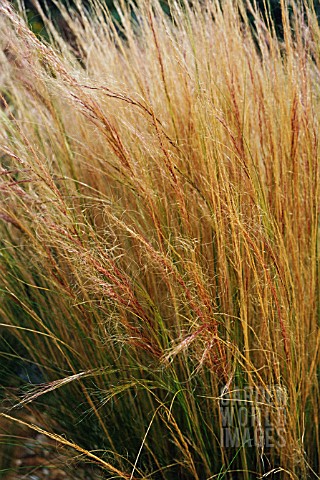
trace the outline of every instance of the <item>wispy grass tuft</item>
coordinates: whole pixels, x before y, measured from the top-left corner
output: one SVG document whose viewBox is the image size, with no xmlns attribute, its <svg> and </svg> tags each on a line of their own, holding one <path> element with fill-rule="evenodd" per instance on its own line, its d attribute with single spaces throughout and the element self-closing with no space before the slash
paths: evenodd
<svg viewBox="0 0 320 480">
<path fill-rule="evenodd" d="M 319 421 L 320 290 L 319 269 L 319 192 L 320 31 L 315 12 L 302 2 L 282 2 L 283 38 L 279 39 L 271 19 L 262 17 L 253 2 L 216 0 L 188 3 L 170 1 L 170 17 L 156 0 L 139 0 L 127 6 L 123 0 L 118 5 L 119 24 L 115 24 L 102 3 L 92 0 L 90 14 L 79 1 L 76 13 L 60 10 L 70 30 L 71 45 L 65 42 L 39 5 L 50 43 L 39 40 L 6 0 L 0 4 L 0 104 L 0 299 L 3 368 L 3 418 L 25 426 L 23 411 L 31 412 L 38 423 L 29 427 L 64 445 L 71 459 L 79 455 L 103 469 L 107 478 L 144 479 L 318 478 L 320 448 Z M 225 405 L 234 416 L 229 421 L 240 435 L 239 444 L 225 445 Z M 19 358 L 27 374 L 12 371 Z M 30 364 L 37 370 L 32 379 L 28 373 Z M 242 423 L 243 407 L 248 417 Z"/>
</svg>

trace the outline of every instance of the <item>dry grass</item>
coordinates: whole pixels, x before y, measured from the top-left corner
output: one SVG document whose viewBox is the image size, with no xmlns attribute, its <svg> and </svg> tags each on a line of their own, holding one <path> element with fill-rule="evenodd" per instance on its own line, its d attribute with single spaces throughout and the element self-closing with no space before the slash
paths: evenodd
<svg viewBox="0 0 320 480">
<path fill-rule="evenodd" d="M 37 39 L 5 0 L 1 4 L 1 40 L 0 219 L 1 237 L 0 266 L 1 303 L 0 308 L 4 363 L 18 356 L 39 366 L 44 383 L 34 387 L 21 399 L 19 390 L 6 377 L 3 397 L 33 411 L 48 435 L 102 467 L 107 478 L 197 479 L 226 478 L 315 478 L 319 463 L 319 306 L 319 111 L 320 28 L 310 7 L 302 15 L 296 3 L 291 3 L 291 17 L 283 0 L 284 39 L 277 39 L 273 25 L 243 0 L 223 2 L 223 10 L 216 1 L 171 5 L 171 19 L 164 14 L 156 1 L 139 0 L 133 14 L 120 2 L 121 25 L 117 29 L 99 2 L 91 1 L 94 12 L 88 15 L 80 3 L 76 15 L 62 12 L 72 32 L 73 46 L 65 44 L 49 20 L 44 20 L 52 38 L 49 46 Z M 221 394 L 247 388 L 271 391 L 273 405 L 247 401 L 251 434 L 260 439 L 252 447 L 243 439 L 239 448 L 226 448 L 221 442 Z M 269 413 L 275 441 L 268 446 L 265 420 Z M 59 422 L 60 432 L 52 431 Z"/>
</svg>

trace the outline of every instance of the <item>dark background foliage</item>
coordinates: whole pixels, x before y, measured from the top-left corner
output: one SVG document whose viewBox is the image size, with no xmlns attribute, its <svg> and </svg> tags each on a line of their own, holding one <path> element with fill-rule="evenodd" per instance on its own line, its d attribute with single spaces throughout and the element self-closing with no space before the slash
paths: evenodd
<svg viewBox="0 0 320 480">
<path fill-rule="evenodd" d="M 282 36 L 282 18 L 280 0 L 257 0 L 257 4 L 260 10 L 265 14 L 265 7 L 270 10 L 271 15 L 274 21 L 278 35 Z M 28 17 L 31 27 L 36 34 L 43 35 L 44 31 L 43 25 L 34 5 L 33 0 L 22 0 L 27 10 Z M 45 9 L 47 8 L 50 10 L 50 14 L 55 20 L 63 32 L 65 28 L 58 9 L 52 0 L 39 0 L 40 5 Z M 119 21 L 119 17 L 113 0 L 103 0 L 110 11 L 115 20 Z M 310 0 L 310 2 L 314 7 L 320 19 L 320 0 Z M 58 0 L 58 2 L 62 3 L 70 8 L 74 8 L 74 0 Z M 169 9 L 167 0 L 161 1 L 163 9 L 169 13 Z M 84 5 L 89 8 L 90 2 L 87 0 L 83 0 Z"/>
</svg>

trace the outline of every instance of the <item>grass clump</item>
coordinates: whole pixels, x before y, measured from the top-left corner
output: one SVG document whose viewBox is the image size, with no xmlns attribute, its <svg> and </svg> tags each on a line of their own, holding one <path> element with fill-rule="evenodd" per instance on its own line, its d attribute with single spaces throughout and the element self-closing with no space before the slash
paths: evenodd
<svg viewBox="0 0 320 480">
<path fill-rule="evenodd" d="M 63 445 L 71 459 L 86 460 L 102 468 L 97 478 L 158 479 L 269 478 L 314 479 L 319 466 L 319 184 L 319 52 L 320 30 L 313 8 L 293 2 L 282 1 L 283 38 L 277 38 L 271 18 L 260 16 L 253 3 L 206 1 L 191 6 L 183 2 L 171 2 L 169 17 L 157 1 L 140 0 L 128 7 L 121 1 L 118 6 L 120 23 L 116 26 L 102 3 L 92 0 L 90 16 L 80 2 L 72 14 L 60 7 L 71 33 L 72 45 L 64 41 L 42 11 L 50 44 L 38 40 L 6 0 L 1 3 L 1 50 L 0 279 L 3 374 L 3 419 L 25 426 L 23 411 L 31 412 L 38 422 L 30 427 Z M 35 372 L 32 377 L 10 367 L 17 359 Z"/>
</svg>

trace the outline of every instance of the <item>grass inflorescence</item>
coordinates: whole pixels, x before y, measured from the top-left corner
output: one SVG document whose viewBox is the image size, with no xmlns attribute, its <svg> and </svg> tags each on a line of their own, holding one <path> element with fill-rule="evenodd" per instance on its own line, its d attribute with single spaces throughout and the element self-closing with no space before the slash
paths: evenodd
<svg viewBox="0 0 320 480">
<path fill-rule="evenodd" d="M 46 43 L 31 32 L 22 16 L 5 0 L 0 5 L 1 84 L 0 137 L 0 317 L 2 341 L 2 421 L 30 428 L 56 441 L 71 459 L 97 465 L 97 478 L 188 480 L 273 478 L 290 479 L 317 478 L 320 451 L 319 418 L 320 285 L 319 280 L 319 128 L 320 28 L 312 6 L 281 0 L 283 36 L 279 37 L 271 17 L 261 14 L 253 2 L 236 1 L 170 2 L 170 16 L 156 0 L 139 0 L 129 5 L 119 1 L 117 24 L 99 0 L 91 0 L 90 14 L 80 1 L 72 13 L 61 6 L 61 14 L 70 31 L 71 44 L 64 40 L 38 4 L 50 40 Z M 2 464 L 7 466 L 10 448 L 4 434 Z M 31 412 L 37 424 L 25 421 L 24 412 Z"/>
</svg>

